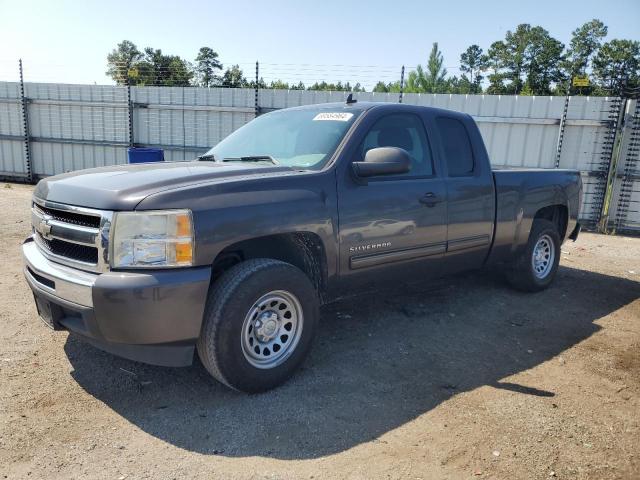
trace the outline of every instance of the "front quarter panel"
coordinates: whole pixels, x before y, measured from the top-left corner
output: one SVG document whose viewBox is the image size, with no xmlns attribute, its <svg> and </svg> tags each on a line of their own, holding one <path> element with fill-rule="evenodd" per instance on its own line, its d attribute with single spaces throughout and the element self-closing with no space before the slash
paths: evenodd
<svg viewBox="0 0 640 480">
<path fill-rule="evenodd" d="M 240 180 L 198 185 L 166 191 L 148 197 L 139 204 L 136 210 L 187 208 L 193 211 L 195 235 L 195 265 L 211 265 L 219 253 L 228 246 L 241 241 L 279 233 L 308 232 L 317 234 L 323 243 L 327 258 L 328 277 L 335 275 L 337 216 L 335 196 L 335 175 L 333 171 L 319 172 L 298 172 L 277 177 L 267 176 Z"/>
</svg>

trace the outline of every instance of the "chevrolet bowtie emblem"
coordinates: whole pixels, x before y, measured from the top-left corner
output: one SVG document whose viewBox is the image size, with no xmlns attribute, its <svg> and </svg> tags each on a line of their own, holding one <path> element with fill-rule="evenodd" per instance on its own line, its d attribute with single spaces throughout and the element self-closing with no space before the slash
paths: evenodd
<svg viewBox="0 0 640 480">
<path fill-rule="evenodd" d="M 41 234 L 43 238 L 47 239 L 50 236 L 52 227 L 51 226 L 48 222 L 48 219 L 42 219 L 36 226 L 36 230 Z"/>
</svg>

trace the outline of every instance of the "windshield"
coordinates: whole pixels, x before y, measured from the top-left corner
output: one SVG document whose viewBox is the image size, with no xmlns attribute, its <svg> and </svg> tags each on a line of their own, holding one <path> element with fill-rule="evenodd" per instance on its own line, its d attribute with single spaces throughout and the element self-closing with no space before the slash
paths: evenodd
<svg viewBox="0 0 640 480">
<path fill-rule="evenodd" d="M 204 160 L 227 161 L 250 161 L 271 164 L 275 163 L 301 169 L 320 169 L 332 155 L 349 128 L 362 111 L 338 108 L 332 109 L 325 108 L 276 111 L 259 117 L 234 132 L 200 158 Z"/>
</svg>

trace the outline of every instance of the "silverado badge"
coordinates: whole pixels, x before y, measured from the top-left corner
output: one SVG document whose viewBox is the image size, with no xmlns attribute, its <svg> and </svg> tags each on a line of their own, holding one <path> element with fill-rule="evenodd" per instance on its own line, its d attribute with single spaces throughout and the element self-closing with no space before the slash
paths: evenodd
<svg viewBox="0 0 640 480">
<path fill-rule="evenodd" d="M 353 253 L 356 252 L 362 252 L 366 251 L 379 249 L 384 248 L 388 248 L 391 246 L 391 242 L 382 242 L 378 243 L 354 246 L 349 247 L 349 252 Z"/>
</svg>

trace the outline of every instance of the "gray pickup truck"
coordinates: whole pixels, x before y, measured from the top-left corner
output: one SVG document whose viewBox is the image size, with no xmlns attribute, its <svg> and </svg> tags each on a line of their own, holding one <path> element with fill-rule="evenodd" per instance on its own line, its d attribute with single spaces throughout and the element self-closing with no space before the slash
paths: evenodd
<svg viewBox="0 0 640 480">
<path fill-rule="evenodd" d="M 434 108 L 350 101 L 282 110 L 260 116 L 236 131 L 196 161 L 106 167 L 68 173 L 40 180 L 34 192 L 31 211 L 33 232 L 23 245 L 26 279 L 33 291 L 39 314 L 51 328 L 68 330 L 104 350 L 131 359 L 164 366 L 190 366 L 196 350 L 206 369 L 219 381 L 240 391 L 255 392 L 272 388 L 288 378 L 308 354 L 319 320 L 318 305 L 359 291 L 500 264 L 515 287 L 533 292 L 546 288 L 556 275 L 562 241 L 577 238 L 582 184 L 577 170 L 492 170 L 478 127 L 469 115 Z"/>
</svg>

